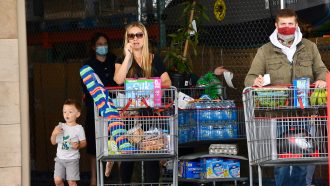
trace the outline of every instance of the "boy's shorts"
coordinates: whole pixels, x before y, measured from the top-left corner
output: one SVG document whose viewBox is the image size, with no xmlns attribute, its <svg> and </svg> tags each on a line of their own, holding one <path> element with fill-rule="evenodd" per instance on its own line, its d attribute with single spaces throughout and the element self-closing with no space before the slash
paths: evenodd
<svg viewBox="0 0 330 186">
<path fill-rule="evenodd" d="M 72 181 L 76 181 L 80 180 L 79 167 L 79 159 L 74 159 L 70 160 L 60 159 L 56 157 L 54 160 L 55 162 L 54 178 L 56 177 L 60 177 L 63 179 L 69 180 Z"/>
</svg>

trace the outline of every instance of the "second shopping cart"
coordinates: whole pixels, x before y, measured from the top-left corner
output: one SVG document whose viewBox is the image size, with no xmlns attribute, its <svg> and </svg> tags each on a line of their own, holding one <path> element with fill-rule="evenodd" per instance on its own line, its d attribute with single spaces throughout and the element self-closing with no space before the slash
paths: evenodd
<svg viewBox="0 0 330 186">
<path fill-rule="evenodd" d="M 327 145 L 328 141 L 327 126 L 326 108 L 325 101 L 315 105 L 312 95 L 317 92 L 324 91 L 316 88 L 308 88 L 303 90 L 299 90 L 290 86 L 276 86 L 278 87 L 254 88 L 245 88 L 243 92 L 243 100 L 245 116 L 250 170 L 250 185 L 253 185 L 253 177 L 252 166 L 257 165 L 258 171 L 259 185 L 262 185 L 262 166 L 269 166 L 297 164 L 310 164 L 327 163 L 328 152 Z M 304 91 L 306 94 L 302 97 L 297 96 L 297 91 Z M 320 96 L 320 100 L 326 98 Z"/>
</svg>

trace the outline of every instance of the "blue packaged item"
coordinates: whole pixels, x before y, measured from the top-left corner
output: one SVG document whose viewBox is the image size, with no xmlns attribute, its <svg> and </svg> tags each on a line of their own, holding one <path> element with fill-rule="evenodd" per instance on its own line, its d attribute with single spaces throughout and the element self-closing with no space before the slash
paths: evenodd
<svg viewBox="0 0 330 186">
<path fill-rule="evenodd" d="M 228 162 L 227 167 L 228 165 L 229 173 L 229 177 L 233 178 L 237 178 L 240 177 L 240 166 L 239 162 L 235 161 L 231 161 L 233 162 Z"/>
<path fill-rule="evenodd" d="M 201 160 L 201 170 L 202 170 L 201 174 L 201 178 L 236 178 L 240 177 L 240 161 L 235 159 L 219 158 L 204 158 L 202 159 Z"/>
<path fill-rule="evenodd" d="M 181 129 L 180 127 L 179 136 L 179 143 L 185 143 L 189 141 L 189 132 L 190 132 L 188 128 L 184 127 L 182 127 Z"/>
<path fill-rule="evenodd" d="M 201 172 L 201 178 L 218 178 L 214 173 L 213 168 L 215 168 L 215 170 L 217 173 L 218 175 L 221 171 L 220 164 L 216 165 L 213 165 L 213 163 L 217 162 L 221 163 L 218 158 L 203 158 L 200 160 Z"/>
<path fill-rule="evenodd" d="M 224 138 L 226 139 L 237 138 L 238 134 L 238 127 L 236 122 L 229 122 L 231 123 L 227 123 L 224 127 Z"/>
<path fill-rule="evenodd" d="M 238 119 L 238 113 L 237 108 L 233 108 L 232 111 L 232 121 L 237 121 Z"/>
<path fill-rule="evenodd" d="M 185 167 L 185 162 L 183 161 L 179 161 L 178 164 L 178 177 L 182 177 L 182 179 L 185 175 L 185 170 L 184 165 Z"/>
<path fill-rule="evenodd" d="M 225 109 L 224 111 L 223 109 L 222 116 L 222 120 L 225 121 L 226 121 L 230 120 L 231 116 L 231 112 L 230 109 Z"/>
<path fill-rule="evenodd" d="M 310 106 L 309 105 L 308 95 L 309 91 L 310 83 L 310 79 L 306 77 L 302 77 L 304 78 L 298 78 L 293 80 L 294 94 L 294 106 L 297 107 L 302 107 L 302 108 Z"/>
<path fill-rule="evenodd" d="M 217 121 L 221 121 L 222 119 L 222 114 L 223 110 L 220 108 L 216 110 L 215 109 L 214 116 L 214 120 Z"/>
<path fill-rule="evenodd" d="M 185 122 L 188 124 L 190 124 L 191 120 L 192 122 L 192 118 L 194 111 L 194 110 L 185 110 Z"/>
<path fill-rule="evenodd" d="M 198 140 L 212 140 L 212 132 L 213 126 L 211 125 L 200 125 L 199 127 L 198 136 Z"/>
<path fill-rule="evenodd" d="M 217 161 L 217 162 L 212 163 L 212 169 L 213 173 L 217 176 L 222 176 L 224 174 L 224 170 L 222 162 Z"/>
<path fill-rule="evenodd" d="M 198 140 L 197 134 L 198 136 L 197 132 L 198 134 L 196 125 L 197 124 L 193 125 L 194 126 L 190 128 L 190 133 L 189 134 L 188 141 L 193 141 Z"/>
<path fill-rule="evenodd" d="M 186 122 L 186 112 L 182 110 L 181 112 L 181 109 L 178 113 L 178 126 L 181 127 L 179 126 L 184 126 Z"/>
<path fill-rule="evenodd" d="M 225 130 L 223 124 L 221 124 L 214 126 L 214 127 L 212 131 L 212 136 L 213 140 L 223 139 L 224 138 L 224 134 Z"/>
<path fill-rule="evenodd" d="M 199 179 L 200 177 L 201 170 L 200 163 L 199 161 L 187 161 L 186 163 L 185 161 L 184 170 L 185 168 L 184 172 L 184 176 L 183 176 L 184 178 Z"/>
</svg>

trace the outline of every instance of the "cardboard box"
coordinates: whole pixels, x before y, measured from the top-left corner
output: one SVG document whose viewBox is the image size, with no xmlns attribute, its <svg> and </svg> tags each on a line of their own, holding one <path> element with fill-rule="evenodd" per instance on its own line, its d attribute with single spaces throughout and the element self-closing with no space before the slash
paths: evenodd
<svg viewBox="0 0 330 186">
<path fill-rule="evenodd" d="M 294 106 L 297 107 L 304 107 L 304 108 L 309 106 L 309 101 L 308 96 L 310 84 L 310 79 L 306 77 L 302 77 L 304 78 L 300 78 L 293 80 L 294 94 Z"/>
<path fill-rule="evenodd" d="M 161 99 L 162 95 L 161 88 L 161 82 L 160 78 L 145 79 L 145 78 L 136 79 L 132 79 L 130 78 L 125 80 L 125 95 L 127 102 L 130 98 L 131 100 L 130 108 L 145 108 L 149 106 L 150 107 L 160 107 L 161 105 Z"/>
<path fill-rule="evenodd" d="M 180 161 L 178 167 L 179 168 L 178 172 L 178 176 L 183 178 L 192 179 L 200 179 L 201 171 L 200 162 L 198 161 Z"/>
<path fill-rule="evenodd" d="M 201 174 L 201 178 L 236 178 L 240 177 L 240 161 L 235 159 L 217 158 L 203 158 L 200 163 L 202 171 Z"/>
<path fill-rule="evenodd" d="M 200 163 L 201 162 L 187 161 L 189 162 L 185 162 L 185 167 L 184 178 L 199 179 L 200 177 L 201 170 Z"/>
</svg>

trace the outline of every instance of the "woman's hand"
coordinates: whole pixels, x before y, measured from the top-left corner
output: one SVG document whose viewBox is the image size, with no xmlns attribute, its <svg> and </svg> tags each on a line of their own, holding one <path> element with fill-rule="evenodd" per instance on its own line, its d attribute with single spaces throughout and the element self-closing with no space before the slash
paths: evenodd
<svg viewBox="0 0 330 186">
<path fill-rule="evenodd" d="M 125 47 L 124 46 L 125 56 L 127 56 L 132 57 L 132 53 L 133 51 L 132 50 L 131 43 L 127 43 Z"/>
<path fill-rule="evenodd" d="M 161 78 L 162 83 L 162 87 L 170 87 L 171 85 L 171 80 L 167 72 L 165 72 L 161 75 L 160 79 Z"/>
<path fill-rule="evenodd" d="M 132 48 L 130 43 L 127 43 L 125 47 L 124 48 L 125 56 L 122 63 L 120 64 L 116 63 L 115 66 L 114 81 L 119 85 L 123 84 L 129 70 L 132 64 L 133 54 Z"/>
</svg>

